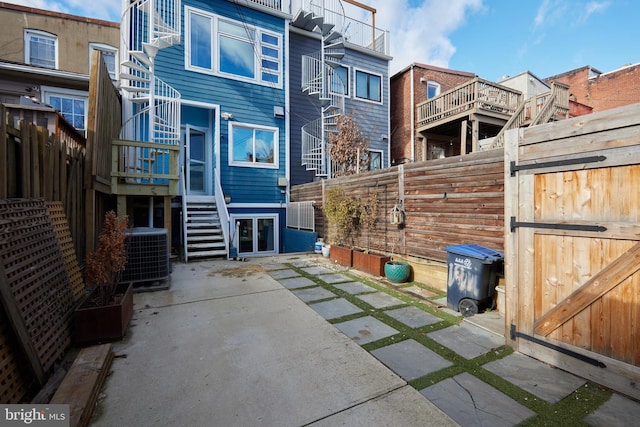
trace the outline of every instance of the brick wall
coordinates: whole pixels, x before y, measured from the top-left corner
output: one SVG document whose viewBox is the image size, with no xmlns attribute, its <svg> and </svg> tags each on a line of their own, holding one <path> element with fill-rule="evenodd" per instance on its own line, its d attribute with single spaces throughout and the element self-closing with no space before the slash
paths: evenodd
<svg viewBox="0 0 640 427">
<path fill-rule="evenodd" d="M 585 67 L 552 77 L 546 80 L 560 82 L 569 85 L 569 91 L 571 100 L 583 105 L 582 107 L 573 109 L 571 115 L 579 115 L 602 111 L 622 106 L 640 102 L 640 65 L 634 65 L 589 79 L 589 67 Z M 584 108 L 584 106 L 591 107 L 591 110 Z"/>
<path fill-rule="evenodd" d="M 427 101 L 427 81 L 431 80 L 440 84 L 440 91 L 443 93 L 474 78 L 476 74 L 425 65 L 413 64 L 414 105 L 411 105 L 411 66 L 391 78 L 391 115 L 391 145 L 393 163 L 397 164 L 411 161 L 411 147 L 412 143 L 411 136 L 412 132 L 411 125 L 411 111 L 418 104 Z M 416 161 L 422 158 L 417 151 L 414 156 Z M 420 149 L 420 144 L 416 144 L 416 150 Z"/>
</svg>

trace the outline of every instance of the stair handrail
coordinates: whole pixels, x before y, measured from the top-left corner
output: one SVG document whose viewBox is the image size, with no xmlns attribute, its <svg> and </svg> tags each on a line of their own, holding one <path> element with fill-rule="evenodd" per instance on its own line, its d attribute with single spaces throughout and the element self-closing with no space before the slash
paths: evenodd
<svg viewBox="0 0 640 427">
<path fill-rule="evenodd" d="M 222 231 L 225 248 L 227 252 L 227 257 L 229 254 L 229 237 L 230 233 L 229 229 L 230 225 L 230 219 L 228 210 L 221 184 L 217 174 L 214 173 L 214 195 L 216 203 L 216 207 Z"/>
<path fill-rule="evenodd" d="M 519 105 L 513 114 L 507 122 L 498 133 L 495 137 L 490 145 L 486 148 L 487 150 L 492 149 L 502 148 L 504 145 L 504 136 L 506 131 L 512 129 L 520 127 L 526 120 L 525 108 L 527 104 L 527 100 L 523 100 Z"/>
<path fill-rule="evenodd" d="M 182 215 L 183 245 L 183 249 L 184 261 L 188 262 L 187 232 L 187 204 L 186 181 L 186 177 L 184 164 L 180 167 L 181 181 L 182 208 Z"/>
</svg>

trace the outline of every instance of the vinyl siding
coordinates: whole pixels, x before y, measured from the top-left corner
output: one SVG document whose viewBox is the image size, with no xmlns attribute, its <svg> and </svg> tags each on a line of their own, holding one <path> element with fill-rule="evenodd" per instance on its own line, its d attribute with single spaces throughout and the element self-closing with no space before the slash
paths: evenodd
<svg viewBox="0 0 640 427">
<path fill-rule="evenodd" d="M 220 135 L 219 148 L 220 164 L 221 183 L 225 194 L 232 196 L 232 203 L 277 203 L 285 200 L 277 184 L 278 177 L 285 177 L 286 170 L 285 145 L 285 118 L 274 118 L 274 106 L 285 107 L 285 96 L 286 72 L 282 72 L 283 87 L 275 87 L 260 85 L 197 72 L 185 69 L 184 7 L 188 6 L 259 27 L 281 35 L 282 70 L 286 70 L 284 38 L 285 23 L 284 19 L 238 5 L 231 2 L 219 0 L 211 2 L 183 1 L 182 44 L 159 51 L 156 61 L 156 75 L 180 92 L 183 100 L 195 101 L 220 106 L 220 112 L 227 112 L 233 114 L 232 121 L 242 123 L 278 128 L 278 147 L 279 169 L 267 169 L 229 166 L 228 161 L 229 126 L 227 121 L 220 119 Z M 188 118 L 182 117 L 182 123 L 188 122 Z"/>
</svg>

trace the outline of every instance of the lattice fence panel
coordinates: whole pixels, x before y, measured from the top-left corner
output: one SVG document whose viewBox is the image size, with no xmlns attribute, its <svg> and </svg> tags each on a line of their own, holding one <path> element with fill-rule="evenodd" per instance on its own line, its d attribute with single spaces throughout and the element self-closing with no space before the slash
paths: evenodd
<svg viewBox="0 0 640 427">
<path fill-rule="evenodd" d="M 46 372 L 52 368 L 55 362 L 62 358 L 71 341 L 71 315 L 75 305 L 75 299 L 66 272 L 59 245 L 42 199 L 9 199 L 0 201 L 0 257 L 2 264 L 0 271 L 0 285 L 6 312 L 19 338 L 39 382 L 44 382 Z"/>
<path fill-rule="evenodd" d="M 75 302 L 78 304 L 85 294 L 84 289 L 84 284 L 80 270 L 78 259 L 76 253 L 63 203 L 58 200 L 53 202 L 45 202 L 54 231 L 60 246 L 64 263 L 67 273 Z"/>
<path fill-rule="evenodd" d="M 19 403 L 28 391 L 28 385 L 33 380 L 28 371 L 24 369 L 24 365 L 21 361 L 21 354 L 19 346 L 3 308 L 0 305 L 0 402 L 5 403 Z"/>
</svg>

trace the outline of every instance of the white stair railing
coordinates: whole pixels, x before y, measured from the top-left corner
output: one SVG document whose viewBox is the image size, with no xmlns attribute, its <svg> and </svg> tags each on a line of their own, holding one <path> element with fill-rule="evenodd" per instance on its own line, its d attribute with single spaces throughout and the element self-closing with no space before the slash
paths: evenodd
<svg viewBox="0 0 640 427">
<path fill-rule="evenodd" d="M 217 210 L 224 241 L 225 248 L 228 256 L 229 246 L 229 238 L 230 232 L 229 228 L 230 220 L 229 214 L 220 181 L 215 173 L 214 176 L 214 189 L 216 205 Z"/>
</svg>

